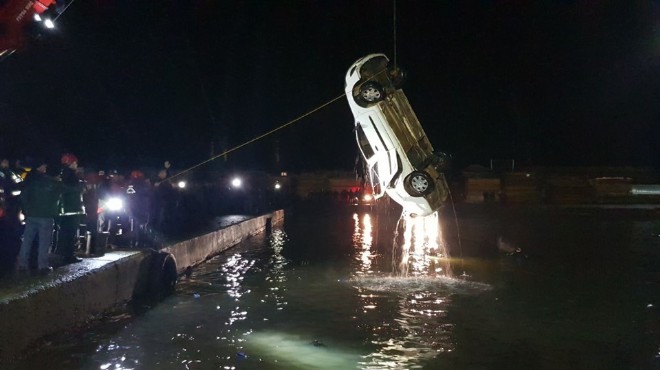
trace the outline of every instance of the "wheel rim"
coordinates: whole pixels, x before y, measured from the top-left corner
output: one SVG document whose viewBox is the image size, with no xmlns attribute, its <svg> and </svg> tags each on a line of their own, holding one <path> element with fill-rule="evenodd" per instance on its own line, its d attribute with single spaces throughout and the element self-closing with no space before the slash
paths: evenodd
<svg viewBox="0 0 660 370">
<path fill-rule="evenodd" d="M 361 94 L 363 99 L 369 102 L 373 102 L 381 99 L 382 98 L 382 94 L 380 90 L 379 90 L 373 86 L 369 86 L 362 90 Z"/>
<path fill-rule="evenodd" d="M 411 187 L 416 191 L 420 193 L 422 193 L 426 192 L 429 187 L 429 183 L 427 179 L 424 176 L 420 175 L 416 175 L 411 178 Z"/>
</svg>

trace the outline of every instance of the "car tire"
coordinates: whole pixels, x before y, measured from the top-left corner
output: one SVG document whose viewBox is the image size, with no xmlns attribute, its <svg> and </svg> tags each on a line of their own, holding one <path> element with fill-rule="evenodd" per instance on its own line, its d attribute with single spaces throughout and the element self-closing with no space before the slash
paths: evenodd
<svg viewBox="0 0 660 370">
<path fill-rule="evenodd" d="M 429 174 L 423 171 L 412 171 L 404 180 L 404 188 L 411 196 L 416 197 L 420 197 L 429 194 L 433 190 L 434 186 L 433 180 Z"/>
<path fill-rule="evenodd" d="M 363 84 L 360 87 L 357 101 L 360 106 L 365 107 L 372 105 L 377 103 L 385 98 L 385 93 L 383 87 L 378 83 L 374 81 L 368 81 Z"/>
</svg>

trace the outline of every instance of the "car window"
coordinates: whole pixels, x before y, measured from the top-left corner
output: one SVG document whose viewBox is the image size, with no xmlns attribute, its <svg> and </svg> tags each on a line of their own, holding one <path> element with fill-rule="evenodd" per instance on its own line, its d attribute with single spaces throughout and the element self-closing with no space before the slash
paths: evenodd
<svg viewBox="0 0 660 370">
<path fill-rule="evenodd" d="M 362 152 L 364 157 L 367 159 L 371 158 L 375 154 L 359 122 L 356 126 L 356 136 L 359 147 Z"/>
</svg>

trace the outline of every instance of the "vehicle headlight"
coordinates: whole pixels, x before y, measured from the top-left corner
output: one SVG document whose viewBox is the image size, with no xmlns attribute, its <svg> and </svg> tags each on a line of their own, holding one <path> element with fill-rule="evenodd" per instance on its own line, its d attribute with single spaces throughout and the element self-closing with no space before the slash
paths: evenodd
<svg viewBox="0 0 660 370">
<path fill-rule="evenodd" d="M 109 211 L 117 211 L 122 209 L 123 207 L 123 200 L 120 198 L 112 197 L 114 198 L 110 198 L 106 201 L 106 205 Z"/>
<path fill-rule="evenodd" d="M 21 194 L 21 190 L 13 190 L 11 193 L 12 196 L 19 196 Z"/>
<path fill-rule="evenodd" d="M 180 189 L 184 189 L 186 186 L 186 182 L 184 181 L 179 181 L 177 185 Z"/>
<path fill-rule="evenodd" d="M 363 200 L 366 201 L 371 201 L 373 198 L 374 197 L 370 194 L 366 194 L 363 196 Z"/>
</svg>

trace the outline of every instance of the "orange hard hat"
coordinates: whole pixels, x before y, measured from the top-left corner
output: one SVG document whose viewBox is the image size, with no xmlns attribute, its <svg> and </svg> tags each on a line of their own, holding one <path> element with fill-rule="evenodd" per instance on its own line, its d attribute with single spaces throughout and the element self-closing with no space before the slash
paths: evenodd
<svg viewBox="0 0 660 370">
<path fill-rule="evenodd" d="M 61 159 L 61 163 L 65 165 L 70 165 L 75 162 L 78 162 L 78 160 L 76 156 L 74 154 L 70 153 L 66 153 L 62 155 Z"/>
<path fill-rule="evenodd" d="M 130 174 L 130 178 L 132 179 L 136 179 L 136 180 L 140 179 L 144 179 L 144 177 L 145 177 L 143 172 L 139 170 L 133 170 Z"/>
</svg>

